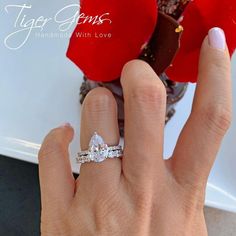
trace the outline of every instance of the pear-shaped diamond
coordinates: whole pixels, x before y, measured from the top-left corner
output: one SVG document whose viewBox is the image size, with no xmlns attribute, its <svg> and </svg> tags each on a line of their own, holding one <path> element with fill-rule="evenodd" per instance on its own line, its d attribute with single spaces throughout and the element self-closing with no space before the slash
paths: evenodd
<svg viewBox="0 0 236 236">
<path fill-rule="evenodd" d="M 91 139 L 89 144 L 89 148 L 90 154 L 89 153 L 91 160 L 92 160 L 96 162 L 101 162 L 105 160 L 107 158 L 108 154 L 108 147 L 105 143 L 102 137 L 100 136 L 96 133 L 95 132 Z"/>
</svg>

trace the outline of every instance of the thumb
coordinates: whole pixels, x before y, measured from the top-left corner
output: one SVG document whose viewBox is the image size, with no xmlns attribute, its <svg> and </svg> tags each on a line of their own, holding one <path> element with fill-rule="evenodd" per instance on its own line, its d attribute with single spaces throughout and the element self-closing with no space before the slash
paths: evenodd
<svg viewBox="0 0 236 236">
<path fill-rule="evenodd" d="M 66 124 L 58 128 L 54 129 L 48 134 L 44 140 L 38 155 L 39 161 L 39 173 L 42 205 L 42 209 L 50 209 L 55 213 L 54 209 L 59 207 L 62 208 L 66 208 L 72 199 L 74 194 L 75 181 L 72 174 L 68 151 L 69 145 L 73 138 L 74 134 L 73 128 L 68 124 Z"/>
</svg>

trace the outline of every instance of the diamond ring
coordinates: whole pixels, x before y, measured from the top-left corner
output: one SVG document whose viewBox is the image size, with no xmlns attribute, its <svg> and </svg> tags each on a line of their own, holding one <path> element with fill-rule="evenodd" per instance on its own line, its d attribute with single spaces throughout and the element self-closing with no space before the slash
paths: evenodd
<svg viewBox="0 0 236 236">
<path fill-rule="evenodd" d="M 82 151 L 78 153 L 78 157 L 76 159 L 77 163 L 96 162 L 101 162 L 109 158 L 119 158 L 123 156 L 123 151 L 121 146 L 120 145 L 116 146 L 109 146 L 106 144 L 105 143 L 102 137 L 95 132 L 90 141 L 89 145 L 89 149 L 85 151 Z"/>
</svg>

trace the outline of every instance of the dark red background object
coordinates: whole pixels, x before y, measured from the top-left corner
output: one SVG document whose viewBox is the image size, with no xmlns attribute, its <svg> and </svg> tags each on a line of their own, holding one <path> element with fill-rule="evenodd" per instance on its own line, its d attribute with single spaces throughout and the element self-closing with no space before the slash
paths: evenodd
<svg viewBox="0 0 236 236">
<path fill-rule="evenodd" d="M 87 16 L 92 16 L 101 15 L 105 13 L 110 13 L 106 17 L 112 20 L 111 24 L 107 21 L 99 25 L 94 25 L 90 23 L 78 24 L 71 38 L 69 47 L 66 55 L 77 65 L 90 80 L 107 82 L 119 78 L 123 66 L 127 62 L 138 57 L 141 53 L 142 47 L 150 38 L 154 31 L 157 20 L 157 5 L 156 0 L 81 0 L 80 3 L 81 8 L 80 12 L 85 14 Z M 100 33 L 108 35 L 107 34 L 111 33 L 111 38 L 96 38 Z M 78 33 L 82 34 L 83 33 L 88 35 L 91 34 L 91 37 L 78 37 Z M 83 19 L 78 22 L 82 23 Z"/>
<path fill-rule="evenodd" d="M 177 21 L 172 17 L 164 13 L 160 12 L 159 13 L 158 18 L 158 22 L 156 28 L 150 41 L 149 42 L 149 51 L 150 49 L 152 55 L 149 61 L 144 59 L 146 58 L 142 58 L 150 64 L 158 76 L 160 76 L 169 67 L 178 51 L 180 46 L 180 41 L 182 33 L 182 31 L 176 32 L 177 29 L 179 29 L 179 25 Z M 146 52 L 144 50 L 144 56 Z"/>
<path fill-rule="evenodd" d="M 175 81 L 182 82 L 196 82 L 197 78 L 198 63 L 200 50 L 202 42 L 207 34 L 209 29 L 213 27 L 221 27 L 225 32 L 227 39 L 229 49 L 231 56 L 234 51 L 236 47 L 236 0 L 216 0 L 212 1 L 202 0 L 195 0 L 190 3 L 185 12 L 183 21 L 180 23 L 183 25 L 184 29 L 181 40 L 181 46 L 179 51 L 175 59 L 174 58 L 173 66 L 168 68 L 167 73 L 170 79 Z"/>
</svg>

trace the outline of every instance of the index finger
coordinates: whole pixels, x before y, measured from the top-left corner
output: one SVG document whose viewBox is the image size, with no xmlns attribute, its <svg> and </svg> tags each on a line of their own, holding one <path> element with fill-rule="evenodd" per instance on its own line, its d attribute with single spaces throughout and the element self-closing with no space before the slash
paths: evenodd
<svg viewBox="0 0 236 236">
<path fill-rule="evenodd" d="M 200 58 L 198 82 L 191 114 L 180 136 L 173 156 L 174 168 L 179 178 L 185 180 L 191 176 L 191 181 L 199 184 L 199 178 L 203 178 L 207 180 L 209 173 L 214 162 L 224 136 L 230 125 L 232 113 L 231 71 L 229 51 L 228 51 L 224 34 L 222 30 L 218 28 L 213 28 L 205 39 L 202 46 Z"/>
</svg>

